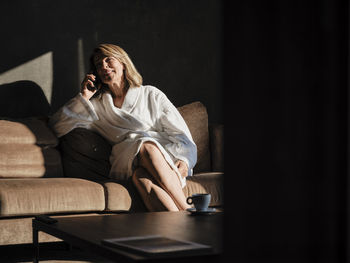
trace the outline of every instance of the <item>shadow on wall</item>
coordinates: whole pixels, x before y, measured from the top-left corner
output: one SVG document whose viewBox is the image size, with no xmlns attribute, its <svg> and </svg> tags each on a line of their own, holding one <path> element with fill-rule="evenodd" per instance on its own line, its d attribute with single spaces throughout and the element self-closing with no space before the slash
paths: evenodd
<svg viewBox="0 0 350 263">
<path fill-rule="evenodd" d="M 22 80 L 23 81 L 18 81 L 1 85 L 0 86 L 0 109 L 1 117 L 19 118 L 23 118 L 35 116 L 47 116 L 50 111 L 50 105 L 44 93 L 39 85 L 32 81 Z"/>
</svg>

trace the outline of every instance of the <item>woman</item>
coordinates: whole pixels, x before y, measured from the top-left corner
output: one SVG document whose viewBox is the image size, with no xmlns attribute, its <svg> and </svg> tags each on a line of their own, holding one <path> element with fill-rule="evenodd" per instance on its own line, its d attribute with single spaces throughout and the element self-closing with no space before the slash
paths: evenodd
<svg viewBox="0 0 350 263">
<path fill-rule="evenodd" d="M 50 124 L 59 138 L 75 128 L 80 127 L 95 131 L 107 139 L 113 145 L 110 159 L 111 165 L 110 178 L 125 179 L 132 176 L 132 180 L 139 192 L 147 208 L 151 211 L 159 211 L 164 210 L 175 211 L 184 210 L 190 207 L 186 202 L 185 196 L 182 190 L 186 183 L 186 177 L 192 174 L 192 170 L 197 160 L 197 149 L 189 130 L 181 115 L 163 92 L 152 86 L 143 86 L 141 77 L 126 52 L 118 46 L 110 44 L 101 44 L 94 51 L 90 59 L 93 74 L 87 74 L 82 82 L 80 93 L 66 104 L 50 118 Z"/>
</svg>

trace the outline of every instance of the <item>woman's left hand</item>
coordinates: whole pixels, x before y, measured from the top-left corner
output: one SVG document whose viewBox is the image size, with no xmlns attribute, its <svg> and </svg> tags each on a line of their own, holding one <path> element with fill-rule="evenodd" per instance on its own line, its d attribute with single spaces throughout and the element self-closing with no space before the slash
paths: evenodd
<svg viewBox="0 0 350 263">
<path fill-rule="evenodd" d="M 183 177 L 185 178 L 188 174 L 188 169 L 187 165 L 184 161 L 180 160 L 179 160 L 175 162 L 175 164 L 177 167 L 179 171 L 182 176 Z"/>
</svg>

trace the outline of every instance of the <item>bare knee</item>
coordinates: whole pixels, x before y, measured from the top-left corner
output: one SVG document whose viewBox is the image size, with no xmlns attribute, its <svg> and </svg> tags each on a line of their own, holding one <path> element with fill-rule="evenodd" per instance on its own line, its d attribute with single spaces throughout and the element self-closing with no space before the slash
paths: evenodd
<svg viewBox="0 0 350 263">
<path fill-rule="evenodd" d="M 170 167 L 166 162 L 163 155 L 158 147 L 155 143 L 151 142 L 146 142 L 142 144 L 139 153 L 139 165 L 147 170 L 160 185 L 164 187 L 171 183 L 171 177 L 170 179 L 172 169 Z"/>
<path fill-rule="evenodd" d="M 140 164 L 144 166 L 143 164 L 151 159 L 153 155 L 159 152 L 159 150 L 157 146 L 152 142 L 144 142 L 141 147 L 139 152 L 139 156 Z"/>
<path fill-rule="evenodd" d="M 145 142 L 141 145 L 140 152 L 142 154 L 149 154 L 147 155 L 151 154 L 156 151 L 159 151 L 157 145 L 155 143 L 148 141 L 146 142 Z"/>
</svg>

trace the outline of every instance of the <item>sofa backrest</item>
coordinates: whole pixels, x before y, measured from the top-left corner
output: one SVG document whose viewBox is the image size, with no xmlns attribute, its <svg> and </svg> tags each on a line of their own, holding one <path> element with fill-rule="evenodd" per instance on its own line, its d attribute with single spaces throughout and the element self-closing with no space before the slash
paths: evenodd
<svg viewBox="0 0 350 263">
<path fill-rule="evenodd" d="M 49 129 L 45 120 L 36 118 L 29 118 L 13 120 L 5 119 L 0 120 L 0 178 L 8 178 L 17 177 L 21 178 L 30 177 L 62 177 L 63 173 L 60 154 L 55 148 L 58 144 L 58 140 L 52 131 Z"/>
<path fill-rule="evenodd" d="M 208 116 L 206 108 L 201 102 L 197 101 L 177 108 L 188 126 L 194 141 L 197 146 L 197 163 L 194 168 L 194 172 L 198 173 L 211 171 L 211 160 L 209 144 L 208 118 Z"/>
</svg>

